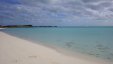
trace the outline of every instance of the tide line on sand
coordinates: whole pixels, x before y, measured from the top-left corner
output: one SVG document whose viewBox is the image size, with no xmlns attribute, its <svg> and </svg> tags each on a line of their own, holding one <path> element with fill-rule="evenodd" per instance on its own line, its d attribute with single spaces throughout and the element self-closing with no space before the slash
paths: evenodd
<svg viewBox="0 0 113 64">
<path fill-rule="evenodd" d="M 75 55 L 74 57 L 70 56 L 60 53 L 55 50 L 51 48 L 45 47 L 45 46 L 33 43 L 26 40 L 23 40 L 13 36 L 11 36 L 5 33 L 1 32 L 0 33 L 0 64 L 113 64 L 113 63 L 109 62 L 102 61 L 96 60 L 87 60 L 87 58 L 78 58 L 78 56 L 76 57 Z"/>
</svg>

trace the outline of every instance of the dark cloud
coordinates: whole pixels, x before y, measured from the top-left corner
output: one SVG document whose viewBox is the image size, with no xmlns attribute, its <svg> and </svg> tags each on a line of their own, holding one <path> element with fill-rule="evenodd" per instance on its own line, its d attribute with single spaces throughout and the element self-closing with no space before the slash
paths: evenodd
<svg viewBox="0 0 113 64">
<path fill-rule="evenodd" d="M 98 10 L 102 9 L 102 7 L 98 5 L 96 5 L 86 4 L 86 7 L 94 10 Z"/>
<path fill-rule="evenodd" d="M 113 3 L 109 2 L 102 2 L 104 3 L 100 3 L 99 6 L 106 7 L 112 6 Z"/>
<path fill-rule="evenodd" d="M 113 8 L 108 9 L 112 12 L 113 12 Z"/>
<path fill-rule="evenodd" d="M 82 2 L 86 3 L 97 2 L 101 0 L 81 0 Z"/>
<path fill-rule="evenodd" d="M 33 6 L 45 4 L 49 4 L 50 2 L 50 0 L 19 0 L 21 1 L 21 5 L 22 4 L 30 6 Z"/>
<path fill-rule="evenodd" d="M 87 7 L 94 10 L 103 10 L 103 9 L 108 7 L 112 7 L 112 5 L 113 3 L 108 1 L 106 2 L 102 2 L 104 1 L 100 2 L 99 4 L 85 4 L 86 6 Z M 98 3 L 98 2 L 97 1 L 97 3 Z"/>
<path fill-rule="evenodd" d="M 47 3 L 49 3 L 49 0 L 35 0 L 35 2 Z"/>
<path fill-rule="evenodd" d="M 1 3 L 5 3 L 16 4 L 20 4 L 20 1 L 18 0 L 0 0 Z"/>
</svg>

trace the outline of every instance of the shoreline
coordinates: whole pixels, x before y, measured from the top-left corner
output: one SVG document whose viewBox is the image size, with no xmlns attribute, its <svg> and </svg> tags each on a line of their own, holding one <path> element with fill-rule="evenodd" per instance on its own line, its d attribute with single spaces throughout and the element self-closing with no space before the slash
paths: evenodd
<svg viewBox="0 0 113 64">
<path fill-rule="evenodd" d="M 79 56 L 80 54 L 77 55 L 73 57 L 68 55 L 69 54 L 65 54 L 65 51 L 64 51 L 60 49 L 60 51 L 57 49 L 50 47 L 45 46 L 38 44 L 33 43 L 29 41 L 20 39 L 2 32 L 0 32 L 0 37 L 1 35 L 0 40 L 0 64 L 16 64 L 14 63 L 21 64 L 113 64 L 112 62 L 101 61 L 97 59 L 98 60 L 94 59 L 89 60 L 91 59 L 90 58 L 83 55 Z M 64 53 L 61 52 L 63 51 Z"/>
<path fill-rule="evenodd" d="M 1 29 L 6 29 L 4 28 L 0 28 Z"/>
</svg>

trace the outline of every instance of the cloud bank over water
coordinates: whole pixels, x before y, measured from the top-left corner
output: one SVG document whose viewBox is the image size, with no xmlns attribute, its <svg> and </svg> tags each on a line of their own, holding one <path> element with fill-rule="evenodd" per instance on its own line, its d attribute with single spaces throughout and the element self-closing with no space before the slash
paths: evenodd
<svg viewBox="0 0 113 64">
<path fill-rule="evenodd" d="M 59 26 L 66 25 L 76 25 L 74 26 L 83 25 L 102 25 L 113 26 L 113 0 L 0 0 L 0 23 L 1 25 L 14 24 L 25 24 L 42 25 L 61 25 Z"/>
</svg>

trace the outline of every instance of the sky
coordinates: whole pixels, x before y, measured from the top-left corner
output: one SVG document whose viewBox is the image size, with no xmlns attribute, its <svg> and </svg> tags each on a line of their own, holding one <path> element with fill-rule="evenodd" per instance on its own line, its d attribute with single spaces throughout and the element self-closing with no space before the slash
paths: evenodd
<svg viewBox="0 0 113 64">
<path fill-rule="evenodd" d="M 49 26 L 47 25 L 56 26 L 113 26 L 113 0 L 0 0 L 0 25 L 17 25 L 30 24 L 36 26 Z"/>
</svg>

